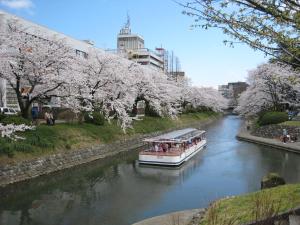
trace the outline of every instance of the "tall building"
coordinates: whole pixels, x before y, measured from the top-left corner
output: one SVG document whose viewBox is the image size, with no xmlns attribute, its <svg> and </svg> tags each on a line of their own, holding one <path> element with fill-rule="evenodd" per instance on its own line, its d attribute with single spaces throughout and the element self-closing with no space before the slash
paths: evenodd
<svg viewBox="0 0 300 225">
<path fill-rule="evenodd" d="M 165 68 L 164 59 L 159 53 L 151 50 L 145 47 L 144 41 L 143 37 L 137 34 L 135 34 L 131 33 L 130 23 L 130 19 L 128 15 L 127 17 L 127 21 L 120 31 L 117 37 L 117 51 L 111 50 L 107 51 L 117 53 L 128 59 L 136 62 L 139 64 L 151 67 L 153 69 L 164 72 Z"/>
<path fill-rule="evenodd" d="M 229 87 L 228 85 L 219 85 L 218 88 L 218 92 L 224 97 L 228 99 L 230 98 Z"/>
<path fill-rule="evenodd" d="M 229 93 L 232 95 L 229 97 L 236 99 L 240 96 L 240 94 L 246 90 L 249 85 L 245 82 L 231 82 L 233 83 L 228 83 Z"/>
<path fill-rule="evenodd" d="M 127 21 L 123 28 L 120 31 L 120 32 L 117 37 L 117 49 L 121 51 L 126 51 L 130 50 L 143 49 L 144 47 L 144 40 L 142 36 L 136 34 L 132 34 L 131 32 L 130 23 L 130 19 L 128 15 L 127 20 Z"/>
<path fill-rule="evenodd" d="M 232 108 L 236 107 L 237 105 L 237 101 L 240 96 L 242 92 L 246 91 L 246 90 L 249 85 L 245 82 L 232 82 L 225 85 L 219 85 L 218 88 L 219 93 L 229 100 L 229 107 Z"/>
<path fill-rule="evenodd" d="M 237 98 L 239 97 L 241 93 L 245 91 L 249 85 L 245 82 L 232 82 L 225 85 L 219 85 L 218 90 L 224 97 L 229 99 L 233 98 Z"/>
</svg>

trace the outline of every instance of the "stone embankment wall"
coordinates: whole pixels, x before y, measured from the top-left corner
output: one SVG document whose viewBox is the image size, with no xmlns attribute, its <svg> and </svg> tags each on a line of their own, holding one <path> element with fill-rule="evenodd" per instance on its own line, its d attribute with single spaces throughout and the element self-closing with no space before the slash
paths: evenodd
<svg viewBox="0 0 300 225">
<path fill-rule="evenodd" d="M 112 144 L 100 145 L 86 149 L 77 150 L 40 157 L 37 159 L 31 160 L 27 160 L 13 164 L 14 165 L 9 164 L 0 166 L 0 186 L 2 186 L 20 181 L 25 180 L 39 176 L 45 174 L 72 167 L 78 165 L 86 163 L 122 152 L 137 148 L 142 146 L 144 144 L 140 141 L 146 136 L 140 136 L 133 139 L 124 140 L 115 142 Z"/>
<path fill-rule="evenodd" d="M 268 126 L 263 126 L 254 130 L 254 131 L 250 133 L 255 136 L 267 138 L 278 138 L 283 135 L 283 129 L 286 129 L 289 135 L 296 136 L 299 141 L 300 137 L 300 129 L 299 127 L 295 127 L 282 125 L 266 125 Z"/>
<path fill-rule="evenodd" d="M 142 140 L 145 138 L 158 135 L 167 131 L 161 132 L 156 132 L 144 135 L 136 135 L 133 137 L 117 141 L 113 143 L 100 145 L 86 149 L 74 150 L 66 152 L 61 153 L 57 153 L 52 155 L 40 157 L 36 159 L 31 160 L 27 160 L 13 164 L 0 165 L 0 186 L 5 186 L 5 185 L 21 181 L 26 180 L 39 176 L 75 166 L 93 161 L 117 154 L 121 152 L 128 151 L 139 148 L 143 146 Z M 186 124 L 175 129 L 187 127 L 195 127 L 199 128 L 213 122 L 215 119 L 215 117 L 204 122 L 191 124 Z"/>
</svg>

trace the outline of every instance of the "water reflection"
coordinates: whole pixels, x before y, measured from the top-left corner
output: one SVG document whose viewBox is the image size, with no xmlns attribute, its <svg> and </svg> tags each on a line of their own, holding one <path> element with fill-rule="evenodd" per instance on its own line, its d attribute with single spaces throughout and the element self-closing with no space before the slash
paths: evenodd
<svg viewBox="0 0 300 225">
<path fill-rule="evenodd" d="M 241 120 L 237 117 L 228 116 L 207 127 L 208 147 L 178 169 L 139 166 L 136 162 L 137 151 L 93 163 L 39 178 L 32 181 L 10 186 L 1 190 L 0 203 L 0 224 L 7 225 L 83 225 L 127 225 L 144 218 L 182 209 L 203 207 L 216 198 L 258 190 L 262 176 L 269 172 L 278 172 L 290 183 L 299 182 L 300 156 L 292 153 L 288 153 L 236 140 L 235 136 L 241 125 Z"/>
</svg>

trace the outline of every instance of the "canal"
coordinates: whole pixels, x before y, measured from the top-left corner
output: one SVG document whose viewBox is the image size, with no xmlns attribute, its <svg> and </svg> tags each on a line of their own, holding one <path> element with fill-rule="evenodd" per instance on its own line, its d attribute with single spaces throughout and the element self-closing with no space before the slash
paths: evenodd
<svg viewBox="0 0 300 225">
<path fill-rule="evenodd" d="M 38 178 L 28 182 L 24 182 L 1 189 L 0 202 L 0 225 L 7 225 L 127 225 L 146 218 L 174 211 L 196 208 L 205 207 L 213 200 L 221 197 L 241 194 L 258 190 L 262 176 L 269 172 L 276 172 L 283 176 L 289 183 L 300 182 L 300 155 L 290 153 L 236 140 L 235 136 L 242 125 L 242 121 L 237 116 L 227 116 L 206 127 L 207 132 L 208 146 L 201 152 L 180 168 L 176 169 L 139 166 L 136 162 L 137 156 L 137 150 L 131 153 L 123 154 L 110 158 Z"/>
</svg>

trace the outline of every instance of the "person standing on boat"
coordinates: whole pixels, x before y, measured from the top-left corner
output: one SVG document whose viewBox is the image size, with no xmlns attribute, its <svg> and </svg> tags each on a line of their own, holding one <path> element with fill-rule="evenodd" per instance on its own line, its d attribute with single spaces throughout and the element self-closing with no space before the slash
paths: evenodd
<svg viewBox="0 0 300 225">
<path fill-rule="evenodd" d="M 159 148 L 157 144 L 155 144 L 154 148 L 155 152 L 158 152 L 159 150 Z"/>
</svg>

